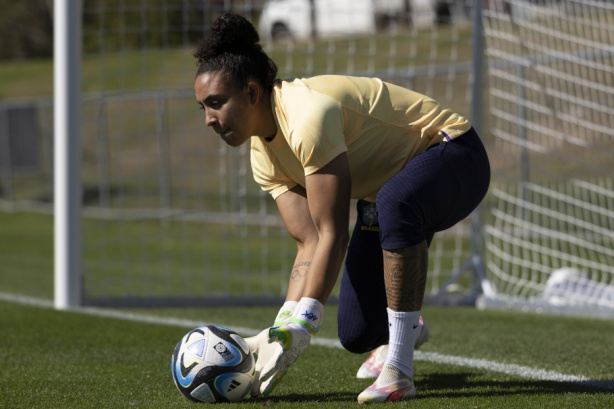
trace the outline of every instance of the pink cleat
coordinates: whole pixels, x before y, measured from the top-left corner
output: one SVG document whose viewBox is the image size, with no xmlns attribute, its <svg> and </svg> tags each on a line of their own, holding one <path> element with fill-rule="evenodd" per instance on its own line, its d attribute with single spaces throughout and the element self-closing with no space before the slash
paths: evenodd
<svg viewBox="0 0 614 409">
<path fill-rule="evenodd" d="M 388 345 L 383 345 L 373 350 L 367 359 L 361 366 L 358 371 L 356 377 L 360 379 L 373 378 L 377 378 L 381 372 L 388 352 Z M 415 342 L 415 349 L 419 349 L 425 342 L 427 342 L 430 336 L 430 330 L 428 325 L 421 316 L 419 321 L 421 328 L 420 334 Z"/>
<path fill-rule="evenodd" d="M 416 396 L 416 392 L 414 384 L 412 380 L 408 378 L 402 378 L 386 384 L 380 384 L 380 379 L 378 378 L 371 386 L 363 391 L 358 397 L 358 404 L 393 402 L 410 399 Z"/>
<path fill-rule="evenodd" d="M 414 348 L 415 350 L 419 349 L 422 345 L 428 341 L 430 337 L 430 329 L 427 323 L 423 320 L 422 316 L 420 316 L 419 321 L 419 323 L 421 327 L 421 331 L 415 342 Z"/>
<path fill-rule="evenodd" d="M 356 377 L 360 379 L 377 378 L 381 372 L 387 355 L 388 349 L 388 345 L 383 345 L 373 350 L 367 359 L 361 366 L 358 371 Z"/>
</svg>

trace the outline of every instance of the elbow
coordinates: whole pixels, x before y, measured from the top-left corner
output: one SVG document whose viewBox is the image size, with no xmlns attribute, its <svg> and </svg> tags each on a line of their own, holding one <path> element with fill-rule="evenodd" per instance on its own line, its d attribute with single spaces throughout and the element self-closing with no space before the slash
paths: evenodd
<svg viewBox="0 0 614 409">
<path fill-rule="evenodd" d="M 302 249 L 313 247 L 313 248 L 317 247 L 319 240 L 319 236 L 315 230 L 311 234 L 307 234 L 303 233 L 302 235 L 298 236 L 293 236 L 299 250 L 304 250 Z"/>
<path fill-rule="evenodd" d="M 345 230 L 340 230 L 325 237 L 320 237 L 320 240 L 324 240 L 326 242 L 331 243 L 332 252 L 342 261 L 345 256 L 347 250 L 350 238 L 349 231 Z"/>
</svg>

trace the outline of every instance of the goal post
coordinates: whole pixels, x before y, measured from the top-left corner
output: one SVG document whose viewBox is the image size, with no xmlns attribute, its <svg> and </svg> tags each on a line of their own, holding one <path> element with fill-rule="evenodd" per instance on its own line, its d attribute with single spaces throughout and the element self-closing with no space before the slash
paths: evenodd
<svg viewBox="0 0 614 409">
<path fill-rule="evenodd" d="M 81 0 L 55 0 L 54 5 L 54 172 L 54 301 L 56 309 L 66 309 L 82 305 L 81 267 L 81 135 Z"/>
</svg>

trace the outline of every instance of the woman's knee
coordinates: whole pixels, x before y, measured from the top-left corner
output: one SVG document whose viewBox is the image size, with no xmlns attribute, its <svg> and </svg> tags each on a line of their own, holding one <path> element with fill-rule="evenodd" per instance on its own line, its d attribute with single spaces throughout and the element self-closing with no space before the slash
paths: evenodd
<svg viewBox="0 0 614 409">
<path fill-rule="evenodd" d="M 373 339 L 369 339 L 366 337 L 358 337 L 349 335 L 339 331 L 339 339 L 342 346 L 348 351 L 352 353 L 359 354 L 369 352 L 376 348 L 384 343 L 378 343 Z"/>
</svg>

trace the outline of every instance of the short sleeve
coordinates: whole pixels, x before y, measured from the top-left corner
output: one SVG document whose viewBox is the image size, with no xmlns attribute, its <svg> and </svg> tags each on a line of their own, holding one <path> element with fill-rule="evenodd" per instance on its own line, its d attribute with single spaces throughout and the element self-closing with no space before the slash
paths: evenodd
<svg viewBox="0 0 614 409">
<path fill-rule="evenodd" d="M 260 185 L 262 189 L 270 194 L 275 199 L 280 195 L 297 185 L 283 170 L 279 165 L 275 156 L 269 154 L 266 144 L 261 138 L 252 138 L 250 154 L 250 162 L 254 180 Z"/>
<path fill-rule="evenodd" d="M 284 111 L 287 122 L 287 128 L 284 133 L 290 147 L 302 165 L 305 176 L 312 174 L 322 168 L 340 154 L 347 151 L 347 147 L 344 132 L 344 117 L 342 108 L 340 103 L 331 97 L 312 90 L 306 87 L 291 90 L 284 95 Z"/>
</svg>

